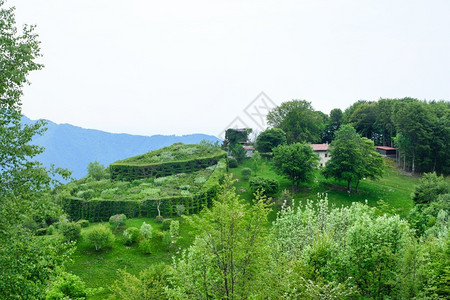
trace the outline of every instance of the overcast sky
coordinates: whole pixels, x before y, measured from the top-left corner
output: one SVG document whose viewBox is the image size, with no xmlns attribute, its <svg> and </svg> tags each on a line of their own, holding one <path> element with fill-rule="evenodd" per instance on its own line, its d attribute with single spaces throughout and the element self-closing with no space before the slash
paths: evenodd
<svg viewBox="0 0 450 300">
<path fill-rule="evenodd" d="M 145 135 L 203 133 L 217 135 L 236 118 L 253 127 L 252 120 L 243 110 L 263 91 L 276 104 L 295 99 L 309 100 L 315 109 L 328 113 L 333 108 L 346 108 L 359 99 L 372 100 L 410 96 L 420 99 L 450 100 L 450 0 L 407 0 L 289 1 L 207 0 L 203 1 L 85 0 L 70 1 L 54 0 L 8 0 L 7 5 L 16 7 L 17 24 L 36 24 L 40 38 L 45 68 L 30 75 L 31 86 L 24 88 L 23 113 L 33 119 L 44 118 L 52 121 L 113 132 Z"/>
</svg>

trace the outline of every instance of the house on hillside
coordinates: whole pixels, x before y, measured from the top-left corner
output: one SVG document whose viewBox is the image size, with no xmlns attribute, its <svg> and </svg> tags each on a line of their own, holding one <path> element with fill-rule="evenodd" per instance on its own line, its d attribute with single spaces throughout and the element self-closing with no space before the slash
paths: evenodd
<svg viewBox="0 0 450 300">
<path fill-rule="evenodd" d="M 246 157 L 250 158 L 250 156 L 251 158 L 255 149 L 253 146 L 249 145 L 243 145 L 244 150 L 245 148 L 246 153 Z"/>
<path fill-rule="evenodd" d="M 311 146 L 314 152 L 318 155 L 320 159 L 320 163 L 319 165 L 320 167 L 324 167 L 327 161 L 330 160 L 329 151 L 329 147 L 328 143 L 324 144 L 311 144 Z"/>
<path fill-rule="evenodd" d="M 392 147 L 382 146 L 375 146 L 377 152 L 384 156 L 391 157 L 396 157 L 397 151 L 397 149 Z"/>
</svg>

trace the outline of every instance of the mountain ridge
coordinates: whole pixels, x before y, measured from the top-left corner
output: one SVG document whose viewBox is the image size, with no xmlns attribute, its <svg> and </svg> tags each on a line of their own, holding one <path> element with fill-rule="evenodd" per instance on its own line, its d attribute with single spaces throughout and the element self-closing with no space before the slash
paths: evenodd
<svg viewBox="0 0 450 300">
<path fill-rule="evenodd" d="M 178 142 L 186 144 L 193 144 L 198 143 L 202 140 L 207 140 L 212 142 L 221 141 L 217 137 L 199 133 L 179 136 L 175 135 L 158 135 L 147 136 L 122 133 L 112 133 L 95 129 L 87 129 L 66 123 L 62 124 L 57 124 L 49 120 L 45 120 L 47 129 L 42 135 L 33 137 L 32 143 L 44 147 L 46 151 L 35 158 L 47 167 L 53 164 L 57 167 L 66 168 L 73 172 L 72 176 L 77 179 L 81 178 L 87 174 L 87 166 L 89 162 L 97 161 L 106 167 L 111 163 L 116 161 L 171 145 Z M 36 122 L 23 115 L 22 124 L 30 124 Z"/>
</svg>

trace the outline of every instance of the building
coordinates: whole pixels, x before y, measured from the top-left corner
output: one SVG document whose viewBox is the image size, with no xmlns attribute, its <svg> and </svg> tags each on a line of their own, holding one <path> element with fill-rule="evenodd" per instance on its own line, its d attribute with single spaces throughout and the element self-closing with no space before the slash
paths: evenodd
<svg viewBox="0 0 450 300">
<path fill-rule="evenodd" d="M 396 157 L 396 148 L 389 147 L 385 146 L 375 146 L 377 152 L 384 156 L 391 157 Z"/>
<path fill-rule="evenodd" d="M 324 167 L 327 161 L 330 160 L 329 152 L 329 145 L 327 144 L 311 144 L 311 146 L 314 152 L 318 155 L 320 159 L 320 163 L 319 165 L 320 167 Z"/>
<path fill-rule="evenodd" d="M 255 149 L 253 146 L 249 145 L 244 145 L 243 148 L 245 149 L 246 153 L 246 157 L 250 157 L 248 158 L 252 157 L 253 153 Z"/>
</svg>

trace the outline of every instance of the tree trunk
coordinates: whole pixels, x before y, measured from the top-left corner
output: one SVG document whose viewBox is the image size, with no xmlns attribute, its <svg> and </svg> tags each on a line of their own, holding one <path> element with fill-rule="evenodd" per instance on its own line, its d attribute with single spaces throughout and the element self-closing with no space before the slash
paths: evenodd
<svg viewBox="0 0 450 300">
<path fill-rule="evenodd" d="M 358 193 L 358 188 L 360 180 L 358 178 L 357 180 L 355 190 L 356 193 Z"/>
<path fill-rule="evenodd" d="M 414 175 L 415 171 L 415 152 L 413 152 L 412 163 L 412 172 Z"/>
<path fill-rule="evenodd" d="M 347 188 L 347 192 L 350 193 L 351 191 L 351 179 L 349 179 L 348 182 Z"/>
</svg>

